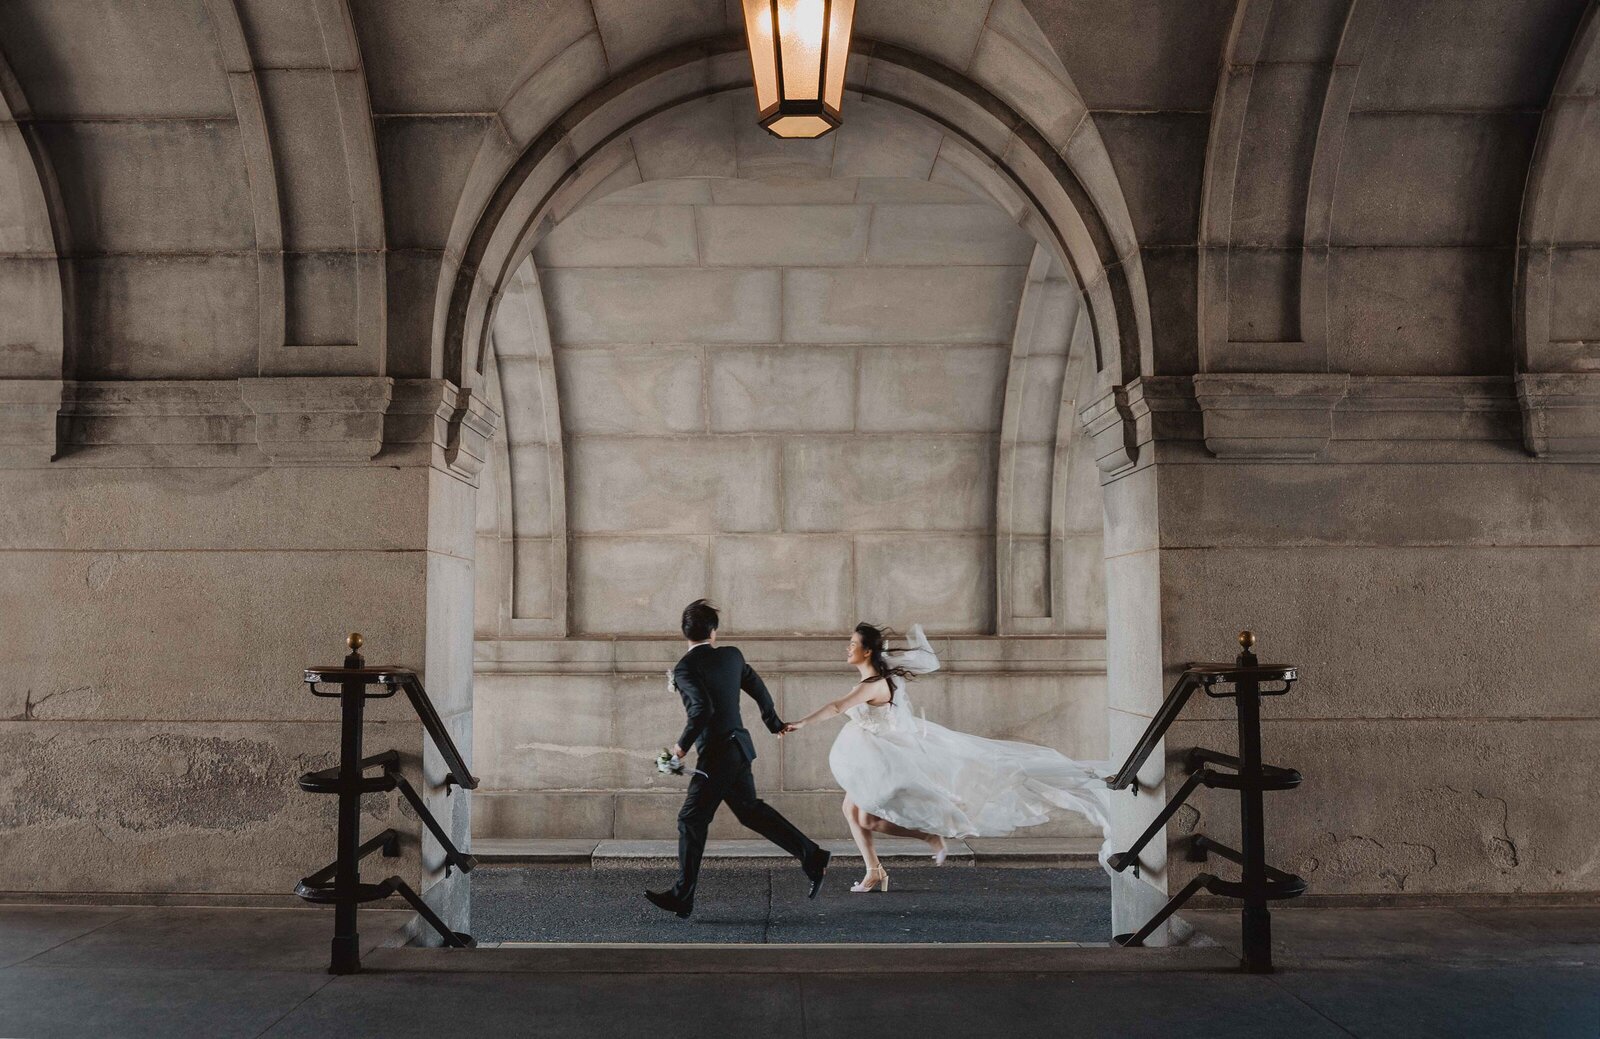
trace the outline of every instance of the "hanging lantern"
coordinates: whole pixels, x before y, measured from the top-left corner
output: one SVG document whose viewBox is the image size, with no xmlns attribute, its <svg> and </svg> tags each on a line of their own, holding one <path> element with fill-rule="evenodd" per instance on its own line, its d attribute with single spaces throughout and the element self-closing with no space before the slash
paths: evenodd
<svg viewBox="0 0 1600 1039">
<path fill-rule="evenodd" d="M 778 137 L 806 139 L 822 136 L 840 124 L 845 72 L 856 0 L 742 0 L 754 76 L 754 84 L 761 125 Z"/>
</svg>

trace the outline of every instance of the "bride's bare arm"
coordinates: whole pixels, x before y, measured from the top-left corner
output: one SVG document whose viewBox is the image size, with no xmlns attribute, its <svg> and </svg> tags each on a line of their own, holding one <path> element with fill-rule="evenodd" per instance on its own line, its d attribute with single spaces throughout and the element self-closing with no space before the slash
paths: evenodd
<svg viewBox="0 0 1600 1039">
<path fill-rule="evenodd" d="M 785 731 L 794 731 L 812 722 L 824 720 L 840 715 L 854 706 L 869 700 L 880 687 L 875 680 L 858 684 L 842 699 L 826 704 L 799 721 L 789 723 Z"/>
</svg>

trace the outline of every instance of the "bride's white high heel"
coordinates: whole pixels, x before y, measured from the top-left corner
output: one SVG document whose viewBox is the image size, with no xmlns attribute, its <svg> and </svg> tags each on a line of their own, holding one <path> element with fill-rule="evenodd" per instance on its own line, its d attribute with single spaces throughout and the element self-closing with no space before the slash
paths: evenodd
<svg viewBox="0 0 1600 1039">
<path fill-rule="evenodd" d="M 857 893 L 865 893 L 877 890 L 887 892 L 889 887 L 889 878 L 886 870 L 880 867 L 876 869 L 868 869 L 862 880 L 851 887 L 851 891 Z"/>
<path fill-rule="evenodd" d="M 934 865 L 938 866 L 942 866 L 946 860 L 949 851 L 948 844 L 942 837 L 937 837 L 938 843 L 932 857 Z"/>
</svg>

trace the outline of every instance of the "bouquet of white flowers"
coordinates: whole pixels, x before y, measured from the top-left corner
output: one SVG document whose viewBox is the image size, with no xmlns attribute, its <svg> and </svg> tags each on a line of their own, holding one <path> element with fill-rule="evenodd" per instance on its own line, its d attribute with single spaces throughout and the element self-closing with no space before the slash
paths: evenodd
<svg viewBox="0 0 1600 1039">
<path fill-rule="evenodd" d="M 700 770 L 688 768 L 683 760 L 673 755 L 669 748 L 663 748 L 656 758 L 655 762 L 658 773 L 667 775 L 682 776 L 686 774 L 691 774 L 704 776 L 707 774 Z"/>
</svg>

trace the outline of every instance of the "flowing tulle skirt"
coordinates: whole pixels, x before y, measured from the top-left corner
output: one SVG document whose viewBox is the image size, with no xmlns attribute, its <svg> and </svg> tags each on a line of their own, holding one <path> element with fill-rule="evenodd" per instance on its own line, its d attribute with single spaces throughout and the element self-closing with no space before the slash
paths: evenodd
<svg viewBox="0 0 1600 1039">
<path fill-rule="evenodd" d="M 1063 811 L 1080 814 L 1106 835 L 1108 794 L 1104 763 L 1076 761 L 1048 748 L 1020 742 L 989 739 L 956 731 L 909 715 L 909 705 L 869 709 L 881 718 L 854 719 L 843 727 L 830 752 L 830 767 L 850 799 L 865 811 L 899 825 L 949 838 L 1005 836 L 1020 828 L 1041 824 Z"/>
</svg>

